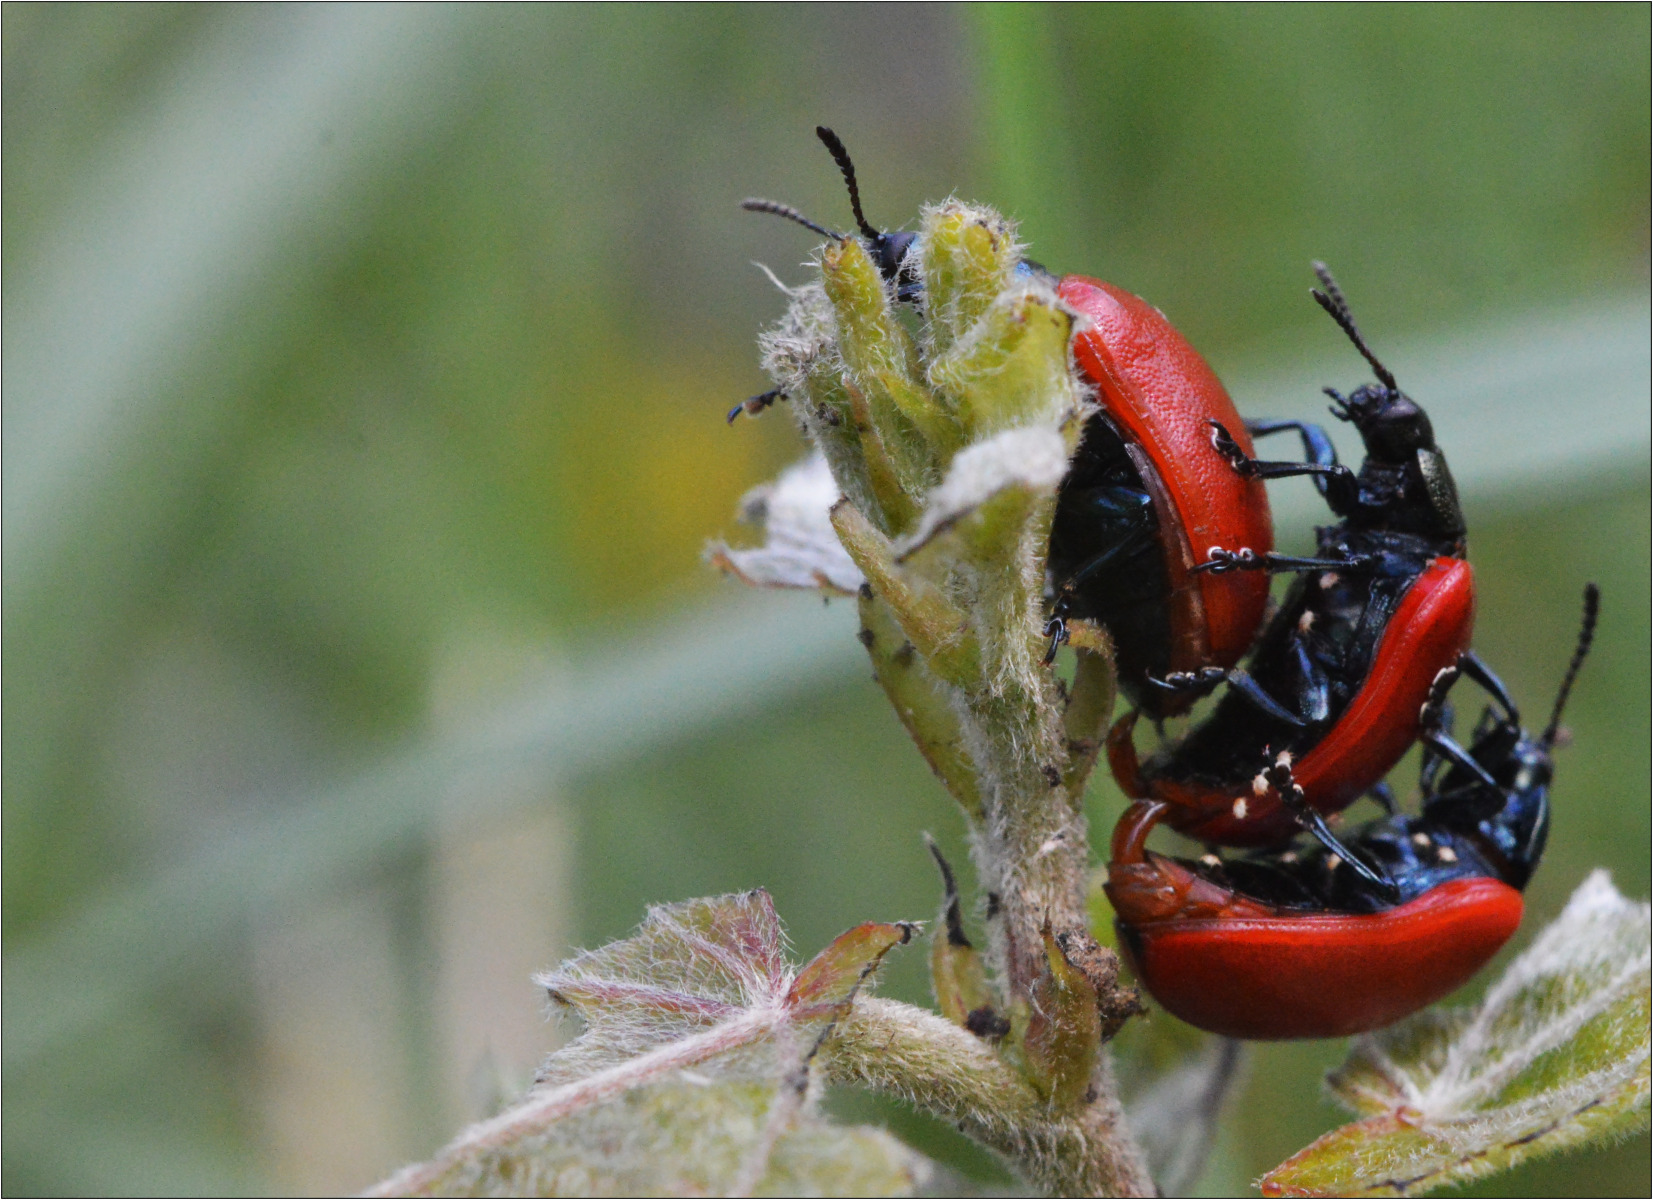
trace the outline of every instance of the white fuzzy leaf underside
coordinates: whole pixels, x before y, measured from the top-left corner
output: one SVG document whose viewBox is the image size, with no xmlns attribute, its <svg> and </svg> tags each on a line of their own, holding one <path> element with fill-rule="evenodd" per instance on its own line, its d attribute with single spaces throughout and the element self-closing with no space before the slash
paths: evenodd
<svg viewBox="0 0 1653 1200">
<path fill-rule="evenodd" d="M 839 1010 L 828 1004 L 803 1004 L 792 994 L 800 979 L 787 958 L 783 930 L 766 892 L 753 892 L 655 907 L 633 937 L 581 954 L 535 980 L 586 1024 L 580 1036 L 548 1058 L 535 1085 L 516 1107 L 470 1128 L 431 1162 L 408 1168 L 379 1185 L 377 1195 L 906 1195 L 927 1178 L 928 1162 L 879 1129 L 837 1126 L 817 1114 L 810 1061 Z"/>
<path fill-rule="evenodd" d="M 943 481 L 929 494 L 920 520 L 910 537 L 895 546 L 898 557 L 907 556 L 1005 490 L 1020 487 L 1028 492 L 1054 494 L 1068 468 L 1069 451 L 1057 427 L 1053 424 L 1011 428 L 962 450 L 954 458 Z"/>
<path fill-rule="evenodd" d="M 816 453 L 787 469 L 773 482 L 754 488 L 743 497 L 740 509 L 741 520 L 762 528 L 766 539 L 760 548 L 736 549 L 716 540 L 708 548 L 708 560 L 753 585 L 767 587 L 822 590 L 853 595 L 865 580 L 838 540 L 829 520 L 829 511 L 840 495 L 823 455 Z"/>
</svg>

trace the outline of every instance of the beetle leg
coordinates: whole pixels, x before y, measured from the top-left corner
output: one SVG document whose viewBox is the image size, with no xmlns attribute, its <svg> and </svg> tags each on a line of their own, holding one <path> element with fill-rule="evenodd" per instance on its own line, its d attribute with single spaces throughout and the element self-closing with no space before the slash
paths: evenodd
<svg viewBox="0 0 1653 1200">
<path fill-rule="evenodd" d="M 1222 668 L 1212 666 L 1192 672 L 1170 672 L 1162 679 L 1150 675 L 1146 676 L 1148 684 L 1165 691 L 1184 694 L 1206 695 L 1212 691 L 1230 675 Z"/>
<path fill-rule="evenodd" d="M 773 389 L 746 399 L 732 408 L 727 415 L 727 422 L 732 424 L 742 412 L 754 416 L 771 406 L 776 400 L 783 400 L 789 398 L 782 389 Z"/>
<path fill-rule="evenodd" d="M 1297 715 L 1284 708 L 1258 684 L 1252 677 L 1242 670 L 1236 669 L 1227 672 L 1227 681 L 1233 690 L 1267 715 L 1296 729 L 1306 728 L 1307 723 Z"/>
<path fill-rule="evenodd" d="M 1152 541 L 1155 531 L 1151 510 L 1144 508 L 1129 518 L 1129 523 L 1116 541 L 1084 563 L 1062 585 L 1063 592 L 1070 592 L 1078 585 L 1116 560 L 1136 552 Z"/>
<path fill-rule="evenodd" d="M 1247 420 L 1244 425 L 1248 433 L 1255 439 L 1294 429 L 1300 435 L 1307 463 L 1324 467 L 1338 465 L 1337 452 L 1323 426 L 1292 419 Z"/>
<path fill-rule="evenodd" d="M 1453 738 L 1434 729 L 1424 729 L 1419 738 L 1441 757 L 1471 774 L 1487 787 L 1502 795 L 1503 789 L 1478 761 Z"/>
<path fill-rule="evenodd" d="M 1335 837 L 1319 813 L 1305 805 L 1305 814 L 1298 817 L 1313 837 L 1352 870 L 1392 903 L 1400 899 L 1400 888 L 1386 871 L 1379 867 L 1374 867 L 1358 856 Z"/>
<path fill-rule="evenodd" d="M 1347 467 L 1337 462 L 1335 451 L 1323 430 L 1297 421 L 1263 422 L 1247 422 L 1247 430 L 1256 437 L 1294 427 L 1302 434 L 1306 453 L 1310 456 L 1310 461 L 1266 461 L 1249 457 L 1220 422 L 1211 420 L 1213 448 L 1229 462 L 1236 472 L 1247 478 L 1273 479 L 1313 475 L 1322 494 L 1338 480 L 1346 487 L 1355 481 L 1354 473 Z"/>
<path fill-rule="evenodd" d="M 1420 769 L 1420 790 L 1426 799 L 1434 795 L 1437 778 L 1446 759 L 1423 734 L 1434 732 L 1451 738 L 1454 721 L 1454 712 L 1447 700 L 1448 693 L 1461 675 L 1460 667 L 1452 666 L 1439 671 L 1432 682 L 1419 712 L 1420 737 L 1423 753 Z"/>
<path fill-rule="evenodd" d="M 1451 709 L 1446 696 L 1462 674 L 1460 666 L 1449 666 L 1438 671 L 1431 683 L 1424 702 L 1419 711 L 1419 724 L 1424 729 L 1450 733 L 1452 721 Z"/>
<path fill-rule="evenodd" d="M 1342 862 L 1391 901 L 1399 900 L 1400 889 L 1386 871 L 1372 866 L 1356 855 L 1335 836 L 1320 813 L 1307 803 L 1304 793 L 1293 777 L 1288 756 L 1282 754 L 1271 766 L 1265 767 L 1262 776 L 1277 792 L 1283 804 L 1301 826 Z"/>
<path fill-rule="evenodd" d="M 1472 650 L 1466 650 L 1459 655 L 1458 665 L 1461 670 L 1490 694 L 1504 710 L 1511 725 L 1520 726 L 1520 719 L 1516 705 L 1503 683 L 1484 661 Z"/>
<path fill-rule="evenodd" d="M 1371 556 L 1357 555 L 1342 559 L 1332 559 L 1286 556 L 1273 553 L 1258 554 L 1248 548 L 1231 550 L 1220 547 L 1211 547 L 1206 561 L 1192 567 L 1193 572 L 1210 572 L 1218 574 L 1241 570 L 1263 570 L 1273 573 L 1309 572 L 1326 570 L 1347 571 L 1362 569 L 1370 565 Z"/>
<path fill-rule="evenodd" d="M 1438 779 L 1447 760 L 1425 739 L 1422 743 L 1422 757 L 1419 782 L 1421 795 L 1426 800 L 1435 796 Z M 1454 710 L 1450 704 L 1442 704 L 1438 720 L 1433 726 L 1425 725 L 1426 729 L 1432 727 L 1445 736 L 1453 736 Z"/>
<path fill-rule="evenodd" d="M 1150 685 L 1169 692 L 1207 694 L 1225 680 L 1238 694 L 1268 716 L 1295 729 L 1307 728 L 1307 722 L 1284 707 L 1264 690 L 1249 674 L 1239 669 L 1226 670 L 1212 666 L 1193 672 L 1171 672 L 1161 679 L 1150 675 L 1146 677 Z"/>
<path fill-rule="evenodd" d="M 1060 646 L 1069 640 L 1069 633 L 1065 617 L 1062 613 L 1054 613 L 1042 630 L 1043 634 L 1051 639 L 1046 652 L 1041 661 L 1041 665 L 1048 667 L 1052 664 Z M 1058 606 L 1063 608 L 1063 602 L 1059 601 Z"/>
<path fill-rule="evenodd" d="M 1243 477 L 1272 479 L 1311 475 L 1321 495 L 1338 515 L 1346 516 L 1358 506 L 1359 496 L 1358 477 L 1349 468 L 1338 463 L 1335 449 L 1326 433 L 1320 426 L 1293 420 L 1247 421 L 1246 430 L 1255 438 L 1286 430 L 1295 430 L 1301 435 L 1307 462 L 1266 462 L 1248 458 L 1221 423 L 1213 421 L 1213 446 Z"/>
<path fill-rule="evenodd" d="M 1309 723 L 1324 721 L 1330 713 L 1330 682 L 1324 669 L 1315 661 L 1305 636 L 1294 633 L 1289 640 L 1288 653 L 1300 679 L 1295 690 L 1301 701 L 1300 712 L 1303 719 Z"/>
<path fill-rule="evenodd" d="M 1489 789 L 1477 779 L 1426 797 L 1424 818 L 1449 827 L 1470 830 L 1477 823 L 1493 817 L 1507 804 L 1508 794 L 1502 791 Z"/>
</svg>

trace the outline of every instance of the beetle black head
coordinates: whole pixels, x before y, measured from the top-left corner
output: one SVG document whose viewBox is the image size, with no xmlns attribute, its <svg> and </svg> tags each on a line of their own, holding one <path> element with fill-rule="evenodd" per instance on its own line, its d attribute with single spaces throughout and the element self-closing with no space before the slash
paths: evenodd
<svg viewBox="0 0 1653 1200">
<path fill-rule="evenodd" d="M 832 129 L 824 126 L 816 126 L 816 134 L 832 155 L 844 178 L 859 231 L 867 243 L 869 254 L 886 280 L 895 279 L 902 273 L 903 260 L 916 235 L 910 232 L 887 233 L 878 230 L 867 220 L 862 209 L 855 169 L 846 148 Z"/>
<path fill-rule="evenodd" d="M 883 232 L 871 225 L 863 213 L 854 165 L 845 147 L 832 129 L 817 125 L 816 133 L 833 157 L 845 180 L 858 230 L 864 241 L 869 255 L 885 280 L 897 283 L 903 300 L 912 299 L 917 287 L 916 277 L 905 263 L 906 256 L 916 237 L 912 232 Z M 829 239 L 842 242 L 848 235 L 828 229 L 806 218 L 793 207 L 769 200 L 749 199 L 742 203 L 743 209 L 774 214 L 795 222 Z"/>
<path fill-rule="evenodd" d="M 1326 265 L 1315 261 L 1314 268 L 1322 288 L 1310 290 L 1314 298 L 1337 323 L 1373 369 L 1379 381 L 1378 385 L 1363 385 L 1346 398 L 1332 389 L 1325 389 L 1334 402 L 1331 410 L 1337 418 L 1353 423 L 1361 433 L 1369 457 L 1392 463 L 1408 463 L 1418 451 L 1436 449 L 1431 423 L 1426 413 L 1399 389 L 1394 376 L 1365 343 L 1346 300 Z"/>
</svg>

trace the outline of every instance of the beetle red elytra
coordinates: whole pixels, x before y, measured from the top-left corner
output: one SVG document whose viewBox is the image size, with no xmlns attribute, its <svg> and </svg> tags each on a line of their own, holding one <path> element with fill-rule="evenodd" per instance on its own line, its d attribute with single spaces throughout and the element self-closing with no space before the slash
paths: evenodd
<svg viewBox="0 0 1653 1200">
<path fill-rule="evenodd" d="M 1497 698 L 1466 749 L 1451 738 L 1445 696 L 1460 676 L 1457 667 L 1443 671 L 1431 685 L 1422 716 L 1426 732 L 1419 816 L 1392 814 L 1347 837 L 1341 855 L 1315 845 L 1226 860 L 1211 855 L 1194 863 L 1147 852 L 1147 837 L 1171 809 L 1164 801 L 1138 801 L 1116 825 L 1106 890 L 1115 911 L 1120 946 L 1145 988 L 1171 1013 L 1203 1029 L 1238 1038 L 1275 1039 L 1343 1036 L 1381 1027 L 1433 1003 L 1471 978 L 1513 934 L 1522 916 L 1522 893 L 1543 853 L 1549 821 L 1549 795 L 1561 714 L 1594 637 L 1600 593 L 1588 585 L 1580 634 L 1544 731 L 1535 738 L 1523 729 L 1514 707 Z M 1287 767 L 1274 780 L 1283 791 L 1294 787 Z"/>
<path fill-rule="evenodd" d="M 1113 634 L 1121 688 L 1135 705 L 1160 718 L 1186 710 L 1195 698 L 1150 684 L 1151 678 L 1230 667 L 1241 658 L 1257 633 L 1268 601 L 1267 575 L 1198 571 L 1213 546 L 1267 557 L 1273 549 L 1272 521 L 1262 477 L 1233 469 L 1232 453 L 1250 456 L 1253 446 L 1229 395 L 1207 363 L 1156 308 L 1116 286 L 1076 274 L 1057 279 L 1038 264 L 1024 261 L 1020 269 L 1052 278 L 1059 297 L 1083 318 L 1073 340 L 1074 361 L 1098 402 L 1058 496 L 1048 560 L 1055 587 L 1047 664 L 1066 638 L 1069 619 L 1095 620 Z M 844 177 L 859 235 L 900 302 L 922 305 L 922 287 L 906 259 L 915 234 L 880 232 L 863 215 L 854 167 L 840 139 L 829 128 L 816 128 Z M 775 201 L 751 199 L 743 207 L 784 217 L 830 239 L 846 237 Z M 760 411 L 782 396 L 767 391 L 735 407 L 728 417 Z M 1226 444 L 1214 444 L 1212 426 L 1234 431 Z"/>
<path fill-rule="evenodd" d="M 1171 807 L 1160 800 L 1135 803 L 1117 825 L 1106 890 L 1116 913 L 1120 948 L 1142 986 L 1169 1012 L 1194 1026 L 1230 1037 L 1263 1040 L 1346 1036 L 1386 1025 L 1437 1000 L 1468 981 L 1518 927 L 1523 910 L 1519 891 L 1489 878 L 1454 880 L 1382 912 L 1361 914 L 1289 907 L 1257 899 L 1204 877 L 1193 864 L 1145 852 L 1146 836 Z"/>
<path fill-rule="evenodd" d="M 1158 718 L 1186 710 L 1194 698 L 1151 685 L 1152 678 L 1233 666 L 1249 648 L 1269 601 L 1266 573 L 1197 571 L 1212 547 L 1242 547 L 1259 556 L 1272 552 L 1274 528 L 1262 479 L 1237 472 L 1211 439 L 1211 425 L 1222 422 L 1245 433 L 1228 393 L 1206 362 L 1157 309 L 1119 287 L 1083 276 L 1067 275 L 1058 282 L 1058 296 L 1089 320 L 1072 339 L 1075 364 L 1096 393 L 1099 410 L 1091 416 L 1061 491 L 1051 534 L 1049 565 L 1057 585 L 1051 625 L 1052 653 L 1070 617 L 1096 620 L 1113 634 L 1120 687 L 1135 705 Z"/>
<path fill-rule="evenodd" d="M 1127 796 L 1160 799 L 1172 806 L 1166 822 L 1192 837 L 1221 845 L 1260 846 L 1291 839 L 1299 823 L 1272 789 L 1257 787 L 1259 769 L 1269 756 L 1283 751 L 1294 756 L 1293 771 L 1312 808 L 1323 814 L 1341 811 L 1377 785 L 1418 737 L 1418 715 L 1433 679 L 1468 650 L 1473 621 L 1473 583 L 1467 562 L 1438 556 L 1413 577 L 1404 560 L 1382 591 L 1312 579 L 1283 610 L 1287 618 L 1265 634 L 1251 668 L 1253 683 L 1267 695 L 1281 677 L 1302 698 L 1310 687 L 1325 688 L 1324 712 L 1330 717 L 1338 697 L 1345 701 L 1333 719 L 1292 729 L 1236 691 L 1204 725 L 1142 763 L 1132 737 L 1138 713 L 1129 713 L 1115 724 L 1108 737 L 1109 766 Z M 1392 603 L 1393 608 L 1369 654 L 1369 666 L 1305 685 L 1297 674 L 1313 624 L 1303 627 L 1302 614 L 1351 613 L 1342 623 L 1360 633 L 1359 623 Z M 1363 648 L 1356 642 L 1356 652 L 1331 665 L 1342 668 Z M 1335 622 L 1336 616 L 1319 623 L 1319 632 Z"/>
</svg>

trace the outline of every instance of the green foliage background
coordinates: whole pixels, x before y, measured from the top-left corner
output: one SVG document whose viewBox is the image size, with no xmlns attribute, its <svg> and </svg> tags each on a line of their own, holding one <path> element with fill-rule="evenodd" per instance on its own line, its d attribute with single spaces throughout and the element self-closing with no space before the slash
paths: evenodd
<svg viewBox="0 0 1653 1200">
<path fill-rule="evenodd" d="M 1644 6 L 262 8 L 47 6 L 4 7 L 5 661 L 4 689 L 5 1191 L 134 1193 L 352 1189 L 431 1149 L 472 1112 L 443 1085 L 436 867 L 445 838 L 555 816 L 567 852 L 544 869 L 566 941 L 588 945 L 624 935 L 648 903 L 768 885 L 803 954 L 858 920 L 927 916 L 937 899 L 919 830 L 961 852 L 958 821 L 865 676 L 848 611 L 774 600 L 775 620 L 846 643 L 839 653 L 738 662 L 762 700 L 699 692 L 695 656 L 659 659 L 683 716 L 631 729 L 622 709 L 575 772 L 541 760 L 494 802 L 410 805 L 396 825 L 362 794 L 413 795 L 452 730 L 474 730 L 516 686 L 548 688 L 578 709 L 588 688 L 642 686 L 651 646 L 710 636 L 736 661 L 753 607 L 699 565 L 703 540 L 730 527 L 737 498 L 799 453 L 785 418 L 723 426 L 728 405 L 761 388 L 752 336 L 782 305 L 751 259 L 796 283 L 808 245 L 796 227 L 739 213 L 742 196 L 774 195 L 831 224 L 848 220 L 838 178 L 809 131 L 830 123 L 855 153 L 872 219 L 897 224 L 952 191 L 1017 215 L 1039 261 L 1108 278 L 1154 300 L 1223 373 L 1339 361 L 1333 384 L 1360 379 L 1304 295 L 1312 256 L 1332 262 L 1379 351 L 1647 298 L 1649 238 L 1649 10 Z M 1606 596 L 1600 646 L 1575 698 L 1549 859 L 1528 895 L 1533 923 L 1552 916 L 1590 865 L 1605 864 L 1628 895 L 1649 890 L 1647 413 L 1629 408 L 1616 450 L 1467 494 L 1481 596 L 1478 645 L 1535 713 L 1548 703 L 1588 577 Z M 334 958 L 391 964 L 333 1002 L 339 971 L 316 976 L 318 1009 L 359 1011 L 373 1055 L 352 1040 L 314 1097 L 392 1094 L 357 1154 L 278 1137 L 267 1097 L 293 1031 L 269 1017 L 267 942 L 367 906 L 379 944 L 332 943 Z M 1316 1090 L 1340 1046 L 1263 1047 L 1205 1183 L 1217 1195 L 1241 1186 L 1339 1119 Z M 1646 1139 L 1493 1181 L 1485 1194 L 1645 1194 Z M 895 1116 L 904 1133 L 969 1177 L 994 1169 L 950 1134 Z M 895 959 L 889 991 L 924 999 L 920 954 Z M 1092 812 L 1102 827 L 1119 801 L 1099 782 Z"/>
</svg>

